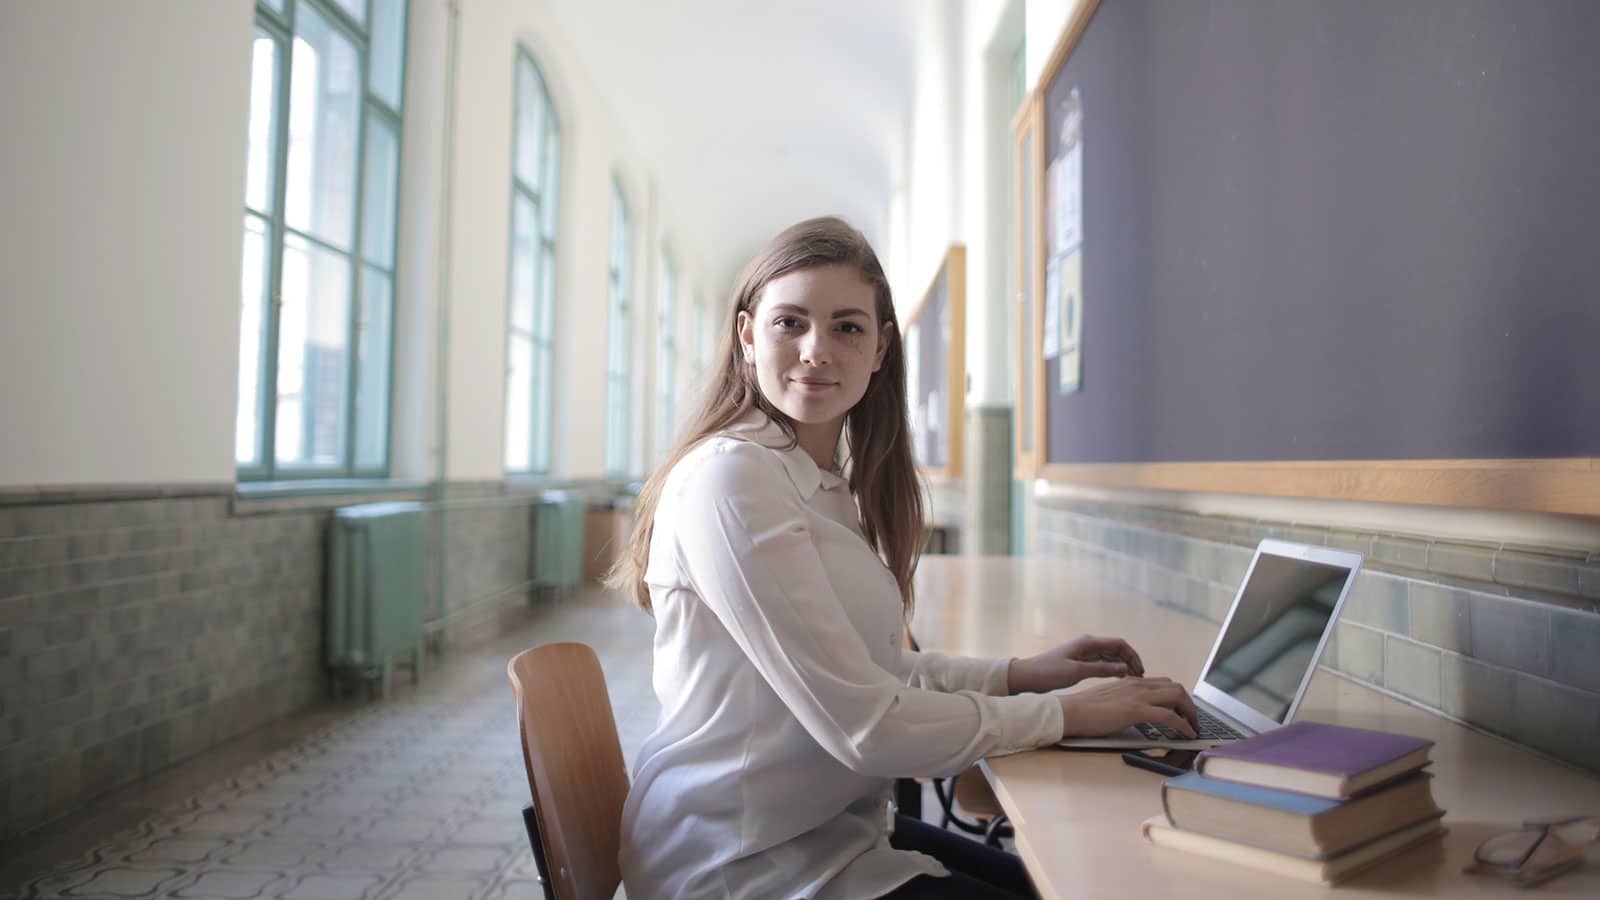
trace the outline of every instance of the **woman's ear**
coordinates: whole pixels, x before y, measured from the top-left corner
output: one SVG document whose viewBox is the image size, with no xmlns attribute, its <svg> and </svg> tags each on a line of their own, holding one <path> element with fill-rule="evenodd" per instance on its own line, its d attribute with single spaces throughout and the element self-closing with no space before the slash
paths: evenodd
<svg viewBox="0 0 1600 900">
<path fill-rule="evenodd" d="M 754 340 L 753 317 L 750 312 L 742 310 L 737 313 L 737 337 L 742 350 L 744 360 L 748 363 L 754 363 Z"/>
<path fill-rule="evenodd" d="M 888 349 L 895 323 L 887 322 L 880 327 L 873 368 L 873 373 L 880 370 Z"/>
</svg>

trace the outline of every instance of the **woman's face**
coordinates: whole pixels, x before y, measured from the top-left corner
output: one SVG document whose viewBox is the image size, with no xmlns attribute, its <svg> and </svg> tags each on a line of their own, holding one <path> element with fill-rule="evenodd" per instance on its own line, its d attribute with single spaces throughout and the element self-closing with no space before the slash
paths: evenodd
<svg viewBox="0 0 1600 900">
<path fill-rule="evenodd" d="M 877 324 L 874 289 L 855 270 L 846 266 L 833 265 L 792 271 L 767 283 L 752 312 L 738 313 L 739 338 L 747 361 L 754 361 L 759 387 L 766 400 L 800 425 L 841 425 L 844 417 L 864 395 L 873 373 L 881 367 L 888 343 L 887 334 Z"/>
</svg>

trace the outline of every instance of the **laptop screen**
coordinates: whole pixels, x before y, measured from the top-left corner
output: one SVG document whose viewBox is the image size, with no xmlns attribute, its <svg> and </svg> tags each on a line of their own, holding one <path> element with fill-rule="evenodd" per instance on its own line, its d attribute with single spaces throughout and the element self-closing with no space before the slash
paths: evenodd
<svg viewBox="0 0 1600 900">
<path fill-rule="evenodd" d="M 1229 618 L 1202 681 L 1279 724 L 1285 723 L 1311 667 L 1315 664 L 1321 642 L 1353 571 L 1349 567 L 1259 552 Z"/>
</svg>

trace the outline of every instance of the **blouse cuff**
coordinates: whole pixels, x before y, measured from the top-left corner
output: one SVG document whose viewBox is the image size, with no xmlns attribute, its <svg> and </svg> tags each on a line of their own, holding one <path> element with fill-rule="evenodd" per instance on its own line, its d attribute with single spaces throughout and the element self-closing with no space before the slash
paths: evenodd
<svg viewBox="0 0 1600 900">
<path fill-rule="evenodd" d="M 1065 729 L 1060 700 L 1054 694 L 1024 694 L 1009 697 L 996 697 L 993 702 L 1004 705 L 1004 714 L 999 717 L 1001 724 L 1001 739 L 997 754 L 1013 753 L 1059 742 Z"/>
</svg>

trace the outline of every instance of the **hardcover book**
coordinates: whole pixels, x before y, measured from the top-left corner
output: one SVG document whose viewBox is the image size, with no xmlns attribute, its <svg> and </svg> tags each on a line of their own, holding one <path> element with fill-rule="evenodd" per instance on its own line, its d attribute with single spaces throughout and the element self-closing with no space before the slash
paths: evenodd
<svg viewBox="0 0 1600 900">
<path fill-rule="evenodd" d="M 1195 770 L 1208 777 L 1336 799 L 1349 797 L 1424 767 L 1433 741 L 1398 734 L 1311 722 L 1298 722 L 1234 743 L 1208 749 L 1197 758 Z"/>
<path fill-rule="evenodd" d="M 1212 836 L 1174 828 L 1160 815 L 1142 822 L 1142 830 L 1148 840 L 1155 844 L 1307 882 L 1330 885 L 1377 864 L 1412 847 L 1439 838 L 1446 830 L 1437 817 L 1409 826 L 1337 856 L 1322 860 L 1310 860 L 1258 848 Z"/>
<path fill-rule="evenodd" d="M 1308 859 L 1326 859 L 1401 828 L 1442 815 L 1431 794 L 1431 775 L 1419 772 L 1377 791 L 1341 801 L 1203 777 L 1193 772 L 1166 781 L 1161 792 L 1168 821 L 1175 827 Z"/>
</svg>

